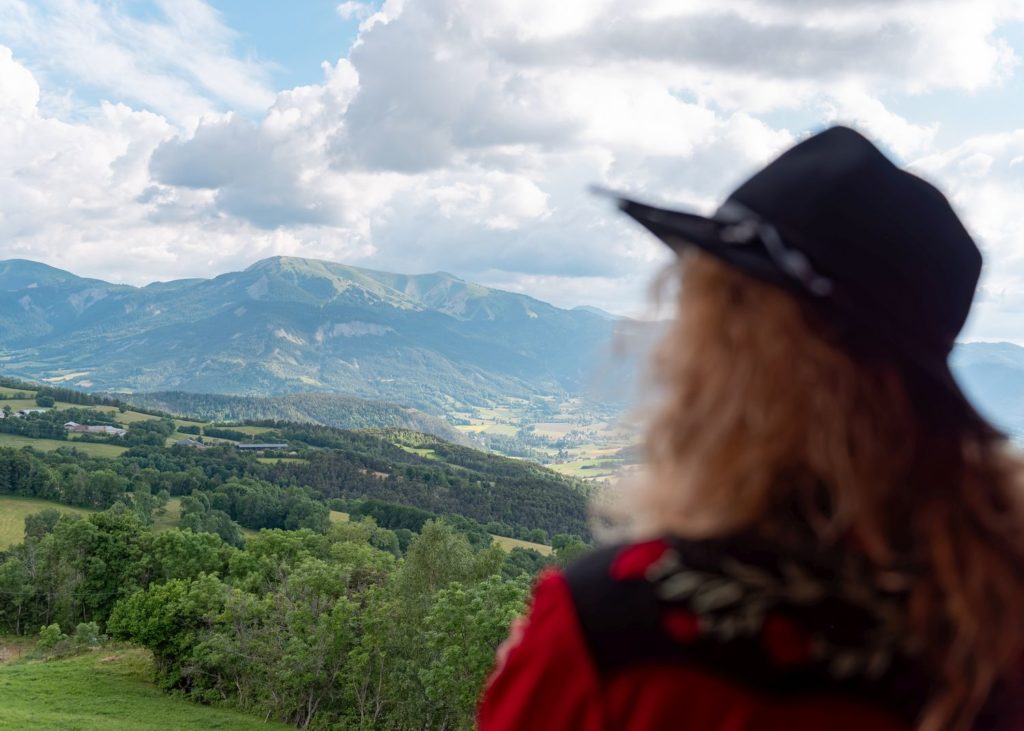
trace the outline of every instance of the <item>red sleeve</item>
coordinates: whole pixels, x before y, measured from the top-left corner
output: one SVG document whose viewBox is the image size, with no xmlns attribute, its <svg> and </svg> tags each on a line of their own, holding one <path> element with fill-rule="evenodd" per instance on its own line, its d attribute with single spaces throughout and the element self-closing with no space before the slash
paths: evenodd
<svg viewBox="0 0 1024 731">
<path fill-rule="evenodd" d="M 560 573 L 552 572 L 541 578 L 535 590 L 532 604 L 522 635 L 490 680 L 478 712 L 479 731 L 574 729 L 582 731 L 597 731 L 603 727 L 598 678 L 582 636 L 566 581 Z"/>
</svg>

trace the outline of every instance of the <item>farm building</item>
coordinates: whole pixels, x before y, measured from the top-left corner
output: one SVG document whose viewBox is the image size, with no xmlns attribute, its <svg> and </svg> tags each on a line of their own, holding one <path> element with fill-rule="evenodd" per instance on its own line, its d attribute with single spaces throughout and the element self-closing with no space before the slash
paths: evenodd
<svg viewBox="0 0 1024 731">
<path fill-rule="evenodd" d="M 64 428 L 69 432 L 76 433 L 100 434 L 121 437 L 127 433 L 125 429 L 107 425 L 88 425 L 80 424 L 70 421 L 64 424 Z"/>
</svg>

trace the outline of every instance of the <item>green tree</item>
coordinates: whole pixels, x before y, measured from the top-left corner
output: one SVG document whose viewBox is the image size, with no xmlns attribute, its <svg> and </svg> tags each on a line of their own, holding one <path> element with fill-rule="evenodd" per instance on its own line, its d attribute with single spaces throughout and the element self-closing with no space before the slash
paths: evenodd
<svg viewBox="0 0 1024 731">
<path fill-rule="evenodd" d="M 62 517 L 62 513 L 55 509 L 51 508 L 47 508 L 41 511 L 27 515 L 24 520 L 25 526 L 25 536 L 26 540 L 37 540 L 52 532 Z"/>
<path fill-rule="evenodd" d="M 11 555 L 0 563 L 0 631 L 21 635 L 27 618 L 34 589 L 28 569 L 21 558 Z"/>
<path fill-rule="evenodd" d="M 506 636 L 511 622 L 524 611 L 529 588 L 528 578 L 505 580 L 498 576 L 492 576 L 475 585 L 465 586 L 457 582 L 439 592 L 423 624 L 423 638 L 431 660 L 418 672 L 427 696 L 444 718 L 442 727 L 469 730 L 474 728 L 474 712 L 479 694 L 487 675 L 493 667 L 496 649 Z"/>
<path fill-rule="evenodd" d="M 193 680 L 187 668 L 194 648 L 206 638 L 211 626 L 211 617 L 223 610 L 228 590 L 215 576 L 202 575 L 194 580 L 173 579 L 165 583 L 154 585 L 119 602 L 114 608 L 107 625 L 107 631 L 113 637 L 142 645 L 152 651 L 159 681 L 165 687 L 189 688 Z"/>
</svg>

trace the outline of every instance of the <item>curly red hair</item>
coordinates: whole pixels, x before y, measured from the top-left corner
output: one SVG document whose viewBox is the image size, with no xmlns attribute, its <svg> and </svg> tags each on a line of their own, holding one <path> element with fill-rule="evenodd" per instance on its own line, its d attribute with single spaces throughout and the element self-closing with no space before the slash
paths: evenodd
<svg viewBox="0 0 1024 731">
<path fill-rule="evenodd" d="M 679 266 L 678 315 L 655 353 L 654 370 L 660 401 L 645 438 L 649 472 L 629 505 L 643 532 L 713 536 L 754 529 L 785 540 L 813 540 L 827 545 L 852 539 L 881 571 L 901 573 L 908 583 L 910 624 L 937 672 L 935 692 L 919 723 L 920 730 L 967 729 L 997 682 L 1017 670 L 1024 648 L 1024 509 L 1021 461 L 998 432 L 983 425 L 951 430 L 933 428 L 911 395 L 907 373 L 892 360 L 860 357 L 827 328 L 814 321 L 795 297 L 727 268 L 705 254 L 690 253 Z"/>
</svg>

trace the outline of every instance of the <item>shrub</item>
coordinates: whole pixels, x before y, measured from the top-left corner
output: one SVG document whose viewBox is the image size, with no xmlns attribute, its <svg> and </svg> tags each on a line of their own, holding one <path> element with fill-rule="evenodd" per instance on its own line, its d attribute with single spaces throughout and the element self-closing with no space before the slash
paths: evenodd
<svg viewBox="0 0 1024 731">
<path fill-rule="evenodd" d="M 55 623 L 50 625 L 41 627 L 39 634 L 39 639 L 37 643 L 37 649 L 46 651 L 51 650 L 64 641 L 68 639 L 67 635 L 63 634 L 59 625 Z"/>
<path fill-rule="evenodd" d="M 72 640 L 75 646 L 83 648 L 96 646 L 100 644 L 101 638 L 98 626 L 96 622 L 89 622 L 87 623 L 79 623 L 76 628 Z"/>
</svg>

